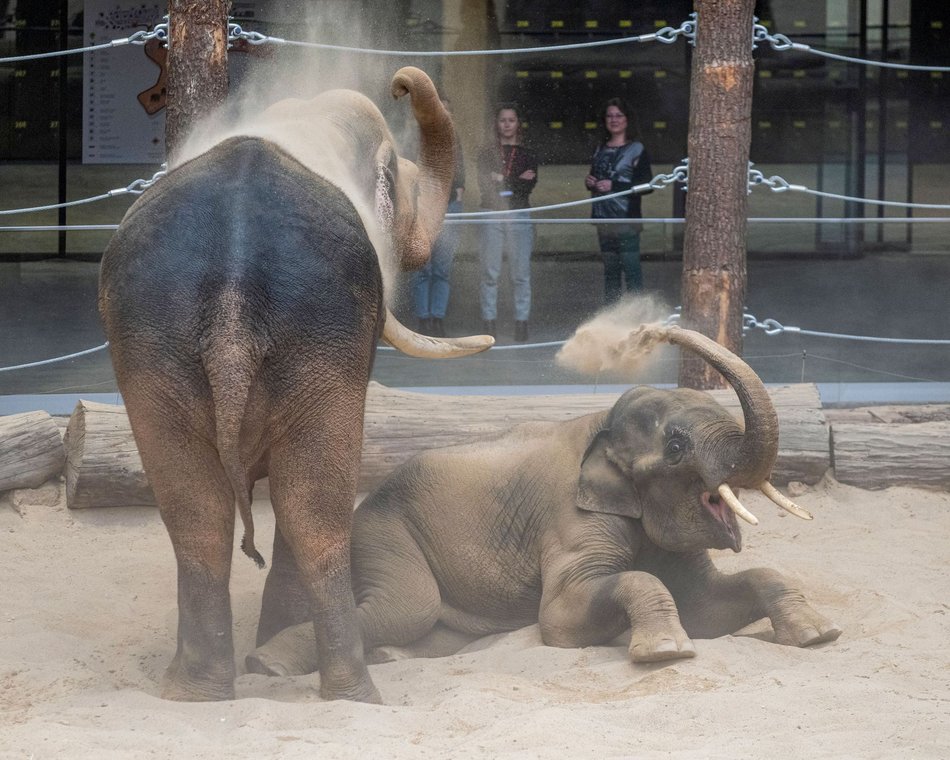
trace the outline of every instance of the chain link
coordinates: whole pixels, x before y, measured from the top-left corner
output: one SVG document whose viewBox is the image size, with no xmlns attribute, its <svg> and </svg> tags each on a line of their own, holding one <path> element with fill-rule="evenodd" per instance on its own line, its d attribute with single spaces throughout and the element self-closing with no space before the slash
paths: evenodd
<svg viewBox="0 0 950 760">
<path fill-rule="evenodd" d="M 679 166 L 675 167 L 671 173 L 667 174 L 660 174 L 651 179 L 647 186 L 653 189 L 663 189 L 671 184 L 682 183 L 684 190 L 688 190 L 688 158 L 684 158 Z"/>
<path fill-rule="evenodd" d="M 680 26 L 676 28 L 667 26 L 662 28 L 651 35 L 643 35 L 644 40 L 653 40 L 665 44 L 673 44 L 681 36 L 685 37 L 691 44 L 695 44 L 695 38 L 697 26 L 697 14 L 693 12 L 688 20 L 682 22 Z"/>
<path fill-rule="evenodd" d="M 113 190 L 108 194 L 112 195 L 131 194 L 140 195 L 153 185 L 160 179 L 167 175 L 167 164 L 163 163 L 162 169 L 154 173 L 150 179 L 138 179 L 134 180 L 124 188 Z"/>
</svg>

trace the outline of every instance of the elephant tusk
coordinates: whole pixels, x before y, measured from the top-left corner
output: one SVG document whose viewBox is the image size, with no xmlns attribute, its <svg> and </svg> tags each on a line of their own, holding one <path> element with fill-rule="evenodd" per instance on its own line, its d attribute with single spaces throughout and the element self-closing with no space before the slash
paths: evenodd
<svg viewBox="0 0 950 760">
<path fill-rule="evenodd" d="M 724 483 L 718 487 L 718 494 L 722 499 L 733 511 L 738 516 L 747 522 L 753 525 L 758 525 L 758 519 L 741 504 L 736 495 L 728 485 Z"/>
<path fill-rule="evenodd" d="M 456 338 L 436 338 L 422 335 L 411 330 L 400 323 L 387 308 L 385 316 L 383 340 L 391 346 L 410 356 L 421 358 L 441 359 L 463 357 L 485 351 L 494 345 L 495 339 L 488 335 L 479 335 Z"/>
<path fill-rule="evenodd" d="M 776 489 L 769 481 L 763 481 L 759 488 L 769 499 L 782 508 L 794 515 L 803 519 L 809 520 L 813 520 L 813 515 L 793 502 Z"/>
</svg>

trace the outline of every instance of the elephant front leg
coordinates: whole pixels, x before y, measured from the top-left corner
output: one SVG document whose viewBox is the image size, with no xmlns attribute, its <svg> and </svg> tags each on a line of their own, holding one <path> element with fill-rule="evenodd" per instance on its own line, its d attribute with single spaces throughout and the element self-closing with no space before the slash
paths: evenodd
<svg viewBox="0 0 950 760">
<path fill-rule="evenodd" d="M 776 571 L 764 568 L 751 569 L 730 575 L 718 573 L 710 564 L 704 575 L 704 580 L 683 593 L 680 605 L 682 619 L 687 630 L 696 638 L 712 638 L 733 633 L 752 623 L 765 617 L 770 619 L 777 643 L 800 647 L 836 640 L 841 635 L 841 629 L 810 606 L 801 591 L 789 583 L 786 578 Z"/>
<path fill-rule="evenodd" d="M 673 598 L 661 581 L 647 572 L 626 571 L 610 575 L 586 580 L 569 585 L 551 598 L 542 598 L 540 617 L 541 635 L 546 644 L 567 647 L 580 647 L 606 643 L 627 629 L 632 629 L 628 653 L 634 662 L 655 662 L 695 656 L 695 649 L 680 621 Z"/>
</svg>

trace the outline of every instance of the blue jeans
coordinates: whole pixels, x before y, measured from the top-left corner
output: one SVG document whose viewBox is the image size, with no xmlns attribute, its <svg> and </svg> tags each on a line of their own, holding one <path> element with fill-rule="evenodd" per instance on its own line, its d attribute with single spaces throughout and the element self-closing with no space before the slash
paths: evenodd
<svg viewBox="0 0 950 760">
<path fill-rule="evenodd" d="M 598 238 L 604 267 L 605 299 L 608 304 L 619 299 L 623 291 L 622 277 L 626 279 L 626 291 L 643 291 L 643 281 L 640 257 L 640 233 L 629 229 L 623 225 L 598 225 Z"/>
<path fill-rule="evenodd" d="M 531 216 L 525 211 L 507 216 L 511 221 L 492 222 L 483 226 L 483 243 L 480 253 L 481 272 L 480 295 L 481 312 L 483 320 L 495 320 L 497 316 L 497 289 L 504 253 L 508 254 L 508 265 L 514 299 L 514 317 L 516 321 L 527 321 L 530 315 L 531 301 L 530 265 L 533 242 L 533 226 L 528 220 Z"/>
<path fill-rule="evenodd" d="M 423 267 L 412 274 L 411 282 L 416 318 L 427 319 L 433 317 L 441 319 L 445 317 L 449 299 L 450 282 L 453 263 L 459 240 L 459 225 L 444 225 L 440 234 L 433 245 L 429 262 Z M 448 204 L 447 213 L 455 213 L 462 211 L 462 202 L 452 201 Z"/>
</svg>

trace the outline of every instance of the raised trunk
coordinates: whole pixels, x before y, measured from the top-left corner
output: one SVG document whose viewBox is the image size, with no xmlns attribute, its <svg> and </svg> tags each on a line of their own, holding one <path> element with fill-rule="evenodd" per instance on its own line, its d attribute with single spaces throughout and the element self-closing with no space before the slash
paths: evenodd
<svg viewBox="0 0 950 760">
<path fill-rule="evenodd" d="M 779 430 L 777 413 L 762 381 L 754 371 L 738 357 L 714 341 L 698 332 L 673 327 L 665 328 L 665 339 L 693 352 L 724 376 L 738 396 L 743 412 L 745 432 L 734 450 L 725 452 L 722 464 L 728 472 L 737 473 L 722 479 L 731 485 L 757 488 L 770 477 L 778 451 Z"/>
<path fill-rule="evenodd" d="M 440 232 L 448 201 L 455 169 L 455 135 L 450 115 L 444 107 L 434 85 L 425 73 L 413 67 L 404 67 L 394 74 L 391 87 L 393 96 L 397 98 L 409 93 L 415 117 L 420 129 L 420 149 L 417 163 L 419 170 L 416 215 L 412 228 L 406 240 L 397 240 L 397 255 L 404 269 L 414 269 L 424 265 L 429 258 L 432 244 Z"/>
</svg>

